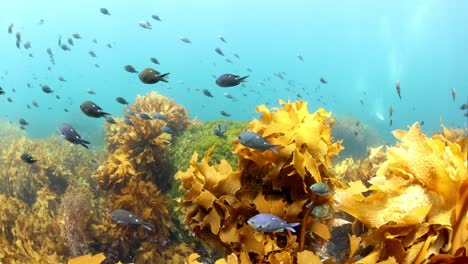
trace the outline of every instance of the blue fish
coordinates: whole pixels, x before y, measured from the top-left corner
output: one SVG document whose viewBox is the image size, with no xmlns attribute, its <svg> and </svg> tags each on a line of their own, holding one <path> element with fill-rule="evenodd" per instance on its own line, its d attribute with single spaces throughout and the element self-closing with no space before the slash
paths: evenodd
<svg viewBox="0 0 468 264">
<path fill-rule="evenodd" d="M 164 115 L 159 112 L 155 113 L 154 112 L 153 117 L 156 119 L 167 121 L 167 119 Z"/>
<path fill-rule="evenodd" d="M 144 113 L 140 113 L 139 116 L 141 118 L 145 120 L 151 120 L 151 118 L 148 114 Z"/>
<path fill-rule="evenodd" d="M 133 124 L 129 118 L 127 117 L 124 118 L 124 123 L 128 125 L 133 125 Z"/>
<path fill-rule="evenodd" d="M 173 129 L 168 126 L 165 125 L 161 127 L 161 130 L 166 133 L 174 135 L 175 133 Z"/>
<path fill-rule="evenodd" d="M 213 132 L 214 132 L 215 135 L 219 137 L 223 137 L 225 133 L 227 130 L 227 124 L 219 125 L 221 124 L 216 124 Z"/>
<path fill-rule="evenodd" d="M 81 138 L 80 136 L 72 126 L 66 123 L 64 123 L 58 126 L 58 130 L 60 131 L 62 137 L 66 140 L 74 144 L 79 144 L 83 146 L 88 149 L 89 147 L 85 144 L 89 144 L 91 143 L 87 141 L 82 139 Z"/>
<path fill-rule="evenodd" d="M 251 227 L 258 231 L 263 232 L 280 232 L 285 230 L 283 229 L 286 229 L 292 232 L 296 231 L 292 228 L 299 225 L 299 223 L 288 223 L 282 219 L 274 215 L 270 214 L 260 213 L 250 218 L 247 222 Z"/>
<path fill-rule="evenodd" d="M 136 116 L 135 112 L 130 109 L 128 109 L 127 108 L 126 113 L 132 116 Z"/>
<path fill-rule="evenodd" d="M 145 222 L 138 216 L 126 210 L 120 209 L 116 209 L 118 210 L 115 210 L 109 214 L 112 220 L 121 225 L 139 226 L 143 226 L 146 229 L 150 231 L 154 231 L 154 227 L 152 224 Z"/>
<path fill-rule="evenodd" d="M 274 148 L 282 145 L 277 145 L 269 144 L 267 140 L 258 134 L 253 132 L 248 131 L 240 134 L 238 137 L 239 142 L 243 145 L 249 148 L 251 148 L 257 150 L 263 151 L 268 149 L 272 151 L 273 153 L 278 154 L 278 151 Z"/>
</svg>

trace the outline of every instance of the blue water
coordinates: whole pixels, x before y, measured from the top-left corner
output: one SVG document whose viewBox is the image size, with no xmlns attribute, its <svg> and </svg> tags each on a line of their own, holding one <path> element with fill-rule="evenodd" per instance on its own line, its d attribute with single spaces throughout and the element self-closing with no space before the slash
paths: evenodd
<svg viewBox="0 0 468 264">
<path fill-rule="evenodd" d="M 263 1 L 239 0 L 221 1 L 56 1 L 18 0 L 14 1 L 2 1 L 0 13 L 0 85 L 8 93 L 0 96 L 1 117 L 16 123 L 21 116 L 30 122 L 26 132 L 33 137 L 46 137 L 55 133 L 57 125 L 63 122 L 73 123 L 82 135 L 102 133 L 103 119 L 92 119 L 83 115 L 79 108 L 80 103 L 90 99 L 115 116 L 123 115 L 122 106 L 115 101 L 115 97 L 121 96 L 132 102 L 137 94 L 146 94 L 153 89 L 174 99 L 188 109 L 190 117 L 208 120 L 222 118 L 218 111 L 223 110 L 231 114 L 231 120 L 250 120 L 258 115 L 254 113 L 255 106 L 266 103 L 270 106 L 276 106 L 279 98 L 295 100 L 299 95 L 309 102 L 310 112 L 321 106 L 337 115 L 353 116 L 375 128 L 385 137 L 390 137 L 390 131 L 396 128 L 404 128 L 416 121 L 424 121 L 424 132 L 429 133 L 439 130 L 439 122 L 457 127 L 467 128 L 467 120 L 459 106 L 468 101 L 468 53 L 465 48 L 468 41 L 468 1 L 391 1 L 384 4 L 380 1 Z M 136 75 L 122 70 L 127 63 L 139 70 L 150 66 L 161 72 L 170 72 L 169 83 L 150 85 L 142 84 Z M 226 89 L 216 86 L 212 75 L 218 76 L 224 73 L 250 75 L 246 85 Z M 82 36 L 69 51 L 64 51 L 56 45 L 60 34 L 64 43 L 76 31 Z M 22 34 L 22 42 L 31 41 L 31 50 L 17 49 L 15 45 L 15 32 Z M 152 24 L 152 30 L 141 28 L 137 22 L 144 19 Z M 395 80 L 401 81 L 402 100 L 398 98 L 395 88 Z M 44 94 L 40 85 L 46 84 L 56 91 L 52 94 Z M 56 65 L 51 65 L 46 48 L 51 48 L 54 54 Z M 389 127 L 389 107 L 394 107 L 393 126 Z M 102 6 L 110 10 L 111 16 L 105 16 L 98 11 Z M 202 89 L 209 89 L 215 98 L 208 98 L 201 93 Z M 26 109 L 33 99 L 39 103 L 40 108 Z M 222 95 L 227 91 L 239 100 L 234 102 Z M 182 43 L 179 37 L 188 37 L 193 44 Z M 162 65 L 155 65 L 148 60 L 155 56 Z M 226 54 L 224 58 L 213 50 L 218 47 Z M 153 13 L 161 17 L 162 23 L 151 19 Z M 7 27 L 14 23 L 13 34 L 7 34 Z M 329 84 L 321 84 L 318 79 L 323 75 Z M 284 72 L 285 81 L 275 76 L 279 72 Z M 457 91 L 456 100 L 452 101 L 452 87 Z M 89 87 L 98 94 L 92 96 L 86 92 Z M 98 57 L 93 59 L 88 53 L 92 49 Z M 222 35 L 228 43 L 221 42 L 217 35 Z M 58 76 L 63 76 L 68 82 L 59 82 Z M 232 64 L 224 61 L 225 57 L 233 60 Z M 302 55 L 304 62 L 300 61 L 296 55 Z M 296 87 L 287 84 L 292 79 Z M 9 95 L 14 103 L 6 102 Z M 240 60 L 232 54 L 238 53 Z M 43 18 L 44 24 L 37 24 Z"/>
</svg>

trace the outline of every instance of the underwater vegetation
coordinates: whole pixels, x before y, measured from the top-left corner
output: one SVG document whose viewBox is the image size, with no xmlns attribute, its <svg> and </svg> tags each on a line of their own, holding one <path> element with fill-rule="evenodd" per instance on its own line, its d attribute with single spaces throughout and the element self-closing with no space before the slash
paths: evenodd
<svg viewBox="0 0 468 264">
<path fill-rule="evenodd" d="M 198 163 L 198 154 L 194 154 L 189 169 L 174 176 L 183 182 L 181 188 L 187 190 L 181 202 L 185 217 L 184 222 L 194 234 L 228 257 L 227 263 L 292 263 L 296 258 L 299 262 L 310 261 L 310 256 L 318 257 L 314 254 L 312 244 L 319 243 L 330 238 L 330 233 L 326 221 L 316 220 L 311 215 L 312 209 L 332 203 L 331 195 L 320 196 L 311 190 L 310 186 L 316 183 L 325 183 L 333 189 L 339 183 L 329 171 L 334 157 L 342 149 L 341 142 L 334 142 L 330 134 L 334 121 L 330 114 L 321 109 L 311 115 L 308 111 L 306 102 L 300 101 L 293 103 L 280 101 L 281 107 L 271 111 L 262 105 L 255 110 L 262 113 L 261 119 L 249 122 L 249 130 L 259 134 L 267 139 L 270 144 L 282 145 L 277 149 L 280 154 L 274 154 L 271 150 L 261 151 L 250 149 L 238 143 L 233 147 L 238 159 L 237 168 L 233 168 L 227 161 L 223 160 L 218 164 L 210 165 L 210 154 L 216 147 L 215 145 L 206 153 L 202 161 Z M 297 228 L 297 233 L 285 232 L 265 233 L 257 232 L 247 224 L 247 220 L 258 213 L 272 214 L 289 222 L 300 222 L 303 227 Z"/>
</svg>

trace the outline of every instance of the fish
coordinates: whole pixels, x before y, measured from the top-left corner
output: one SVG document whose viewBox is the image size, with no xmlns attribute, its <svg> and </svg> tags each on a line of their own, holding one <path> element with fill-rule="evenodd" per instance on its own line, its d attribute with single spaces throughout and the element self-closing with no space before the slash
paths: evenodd
<svg viewBox="0 0 468 264">
<path fill-rule="evenodd" d="M 62 82 L 66 82 L 67 81 L 63 78 L 65 77 L 60 76 L 59 75 L 58 80 Z"/>
<path fill-rule="evenodd" d="M 222 116 L 229 117 L 232 115 L 224 111 L 220 111 L 220 113 Z"/>
<path fill-rule="evenodd" d="M 100 12 L 105 15 L 109 15 L 110 17 L 110 13 L 107 8 L 100 8 Z"/>
<path fill-rule="evenodd" d="M 233 57 L 234 56 L 239 59 L 240 59 L 240 57 L 237 53 L 233 53 Z"/>
<path fill-rule="evenodd" d="M 32 105 L 38 108 L 39 108 L 39 106 L 36 100 L 32 100 Z"/>
<path fill-rule="evenodd" d="M 161 73 L 151 68 L 146 68 L 139 74 L 139 78 L 143 83 L 148 84 L 155 84 L 160 81 L 168 83 L 166 82 L 169 82 L 165 79 L 163 78 L 170 74 L 171 73 L 159 74 Z"/>
<path fill-rule="evenodd" d="M 167 121 L 167 119 L 164 115 L 159 112 L 157 112 L 153 114 L 153 117 L 156 119 Z"/>
<path fill-rule="evenodd" d="M 13 26 L 15 25 L 11 24 L 10 24 L 8 28 L 8 32 L 10 35 L 13 31 Z"/>
<path fill-rule="evenodd" d="M 88 53 L 90 56 L 95 58 L 96 57 L 97 57 L 94 51 L 90 50 Z"/>
<path fill-rule="evenodd" d="M 461 111 L 462 110 L 464 110 L 468 109 L 468 104 L 466 103 L 464 103 L 464 104 L 460 106 Z M 1 87 L 0 89 L 1 91 Z"/>
<path fill-rule="evenodd" d="M 158 60 L 156 58 L 152 57 L 150 59 L 151 63 L 152 62 L 159 65 L 160 64 Z"/>
<path fill-rule="evenodd" d="M 16 36 L 17 43 L 18 42 L 22 41 L 21 40 L 21 33 L 19 32 L 17 32 L 15 36 Z"/>
<path fill-rule="evenodd" d="M 141 226 L 150 231 L 154 231 L 154 227 L 152 224 L 145 222 L 138 216 L 129 211 L 122 209 L 118 209 L 109 213 L 110 218 L 118 224 L 120 225 L 137 226 L 137 227 Z"/>
<path fill-rule="evenodd" d="M 225 58 L 225 61 L 229 63 L 233 63 L 229 58 Z"/>
<path fill-rule="evenodd" d="M 311 191 L 320 196 L 325 196 L 329 194 L 331 192 L 327 184 L 326 184 L 322 182 L 317 182 L 319 183 L 312 184 L 310 187 Z"/>
<path fill-rule="evenodd" d="M 421 123 L 421 125 L 424 125 L 424 120 L 422 120 Z"/>
<path fill-rule="evenodd" d="M 128 110 L 127 108 L 126 113 L 132 116 L 136 116 L 136 114 L 133 110 L 129 109 Z"/>
<path fill-rule="evenodd" d="M 121 104 L 128 105 L 128 101 L 122 97 L 118 97 L 117 96 L 116 101 Z"/>
<path fill-rule="evenodd" d="M 180 40 L 183 42 L 191 44 L 192 43 L 190 39 L 186 37 L 180 37 Z"/>
<path fill-rule="evenodd" d="M 297 57 L 300 61 L 304 62 L 304 60 L 302 56 L 303 55 L 297 55 Z"/>
<path fill-rule="evenodd" d="M 81 35 L 78 33 L 73 33 L 72 36 L 76 39 L 81 39 Z"/>
<path fill-rule="evenodd" d="M 162 21 L 158 15 L 153 14 L 151 17 L 155 20 L 160 21 Z"/>
<path fill-rule="evenodd" d="M 390 119 L 389 122 L 389 126 L 391 127 L 393 123 L 392 119 Z"/>
<path fill-rule="evenodd" d="M 7 93 L 2 89 L 4 88 L 0 87 L 0 95 Z"/>
<path fill-rule="evenodd" d="M 401 101 L 401 91 L 399 79 L 398 81 L 397 79 L 395 85 L 397 93 Z"/>
<path fill-rule="evenodd" d="M 224 54 L 221 49 L 217 47 L 216 49 L 215 47 L 215 52 L 219 54 L 220 55 L 224 56 Z"/>
<path fill-rule="evenodd" d="M 26 49 L 30 49 L 31 47 L 31 43 L 28 41 L 26 41 L 23 45 L 24 48 Z"/>
<path fill-rule="evenodd" d="M 109 48 L 112 48 L 112 45 L 109 43 L 105 45 Z"/>
<path fill-rule="evenodd" d="M 148 21 L 144 20 L 141 20 L 137 23 L 143 28 L 148 29 L 152 29 L 151 25 Z"/>
<path fill-rule="evenodd" d="M 35 160 L 30 154 L 24 153 L 21 156 L 21 158 L 25 163 L 32 164 L 38 161 L 39 160 Z"/>
<path fill-rule="evenodd" d="M 42 91 L 46 93 L 53 93 L 54 91 L 47 85 L 43 85 L 42 87 Z"/>
<path fill-rule="evenodd" d="M 96 94 L 92 89 L 88 88 L 87 91 L 88 94 L 92 94 L 95 95 Z"/>
<path fill-rule="evenodd" d="M 9 102 L 13 102 L 12 98 L 11 97 L 7 97 L 7 101 Z"/>
<path fill-rule="evenodd" d="M 246 80 L 245 79 L 249 77 L 249 75 L 242 77 L 236 75 L 230 74 L 223 74 L 216 79 L 216 84 L 221 87 L 231 87 L 239 85 L 242 82 L 246 82 Z"/>
<path fill-rule="evenodd" d="M 71 46 L 74 46 L 74 43 L 72 38 L 68 38 L 67 41 Z"/>
<path fill-rule="evenodd" d="M 64 112 L 68 112 L 70 111 L 66 108 L 64 108 Z"/>
<path fill-rule="evenodd" d="M 165 125 L 161 127 L 161 130 L 166 133 L 173 135 L 175 134 L 175 131 L 170 127 L 166 125 Z"/>
<path fill-rule="evenodd" d="M 110 116 L 105 116 L 105 119 L 107 123 L 113 124 L 117 124 L 117 122 Z"/>
<path fill-rule="evenodd" d="M 294 227 L 299 225 L 301 223 L 288 223 L 282 219 L 274 215 L 264 213 L 260 213 L 252 217 L 247 220 L 247 224 L 257 231 L 262 232 L 280 232 L 285 230 L 285 229 L 295 233 Z"/>
<path fill-rule="evenodd" d="M 30 124 L 24 119 L 24 118 L 20 118 L 19 120 L 19 124 L 25 126 Z"/>
<path fill-rule="evenodd" d="M 70 48 L 65 44 L 63 44 L 62 43 L 61 48 L 66 51 L 70 51 Z"/>
<path fill-rule="evenodd" d="M 224 37 L 220 35 L 218 35 L 218 40 L 219 38 L 222 42 L 227 43 Z"/>
<path fill-rule="evenodd" d="M 391 105 L 389 111 L 389 115 L 391 118 L 394 112 L 394 109 Z"/>
<path fill-rule="evenodd" d="M 133 124 L 129 118 L 127 117 L 124 118 L 124 123 L 128 125 L 133 125 Z"/>
<path fill-rule="evenodd" d="M 111 115 L 109 113 L 102 111 L 102 108 L 98 106 L 98 105 L 91 101 L 84 101 L 80 106 L 81 111 L 87 116 L 95 118 L 99 118 L 107 115 Z"/>
<path fill-rule="evenodd" d="M 227 98 L 234 100 L 235 100 L 235 97 L 233 96 L 229 93 L 225 92 L 223 95 Z"/>
<path fill-rule="evenodd" d="M 320 82 L 324 84 L 327 84 L 328 82 L 324 77 L 320 77 Z"/>
<path fill-rule="evenodd" d="M 282 145 L 277 145 L 269 144 L 269 142 L 264 138 L 258 134 L 254 132 L 247 131 L 242 133 L 237 137 L 239 142 L 244 146 L 250 148 L 257 150 L 264 151 L 270 149 L 273 153 L 278 154 L 278 152 L 275 148 Z"/>
<path fill-rule="evenodd" d="M 125 71 L 132 73 L 137 73 L 136 69 L 132 66 L 130 65 L 125 65 L 124 67 Z"/>
<path fill-rule="evenodd" d="M 454 102 L 456 98 L 456 92 L 455 88 L 452 88 L 452 92 L 451 92 L 453 100 Z"/>
<path fill-rule="evenodd" d="M 89 147 L 86 145 L 91 143 L 90 142 L 85 140 L 81 139 L 81 137 L 71 125 L 67 123 L 62 123 L 62 124 L 58 126 L 58 129 L 61 134 L 62 138 L 63 138 L 71 143 L 75 144 L 79 144 L 83 146 L 88 149 Z"/>
<path fill-rule="evenodd" d="M 61 97 L 57 94 L 55 95 L 56 99 L 61 99 Z"/>
<path fill-rule="evenodd" d="M 214 98 L 212 97 L 214 97 L 209 90 L 205 89 L 203 89 L 202 92 L 205 96 L 210 97 Z"/>
<path fill-rule="evenodd" d="M 146 120 L 151 120 L 152 119 L 148 114 L 144 113 L 140 113 L 138 116 L 143 119 Z"/>
<path fill-rule="evenodd" d="M 220 124 L 216 124 L 214 129 L 213 131 L 215 135 L 219 137 L 223 137 L 227 130 L 227 125 L 226 123 L 222 125 Z"/>
<path fill-rule="evenodd" d="M 360 123 L 358 120 L 356 123 L 356 127 L 359 127 Z"/>
</svg>

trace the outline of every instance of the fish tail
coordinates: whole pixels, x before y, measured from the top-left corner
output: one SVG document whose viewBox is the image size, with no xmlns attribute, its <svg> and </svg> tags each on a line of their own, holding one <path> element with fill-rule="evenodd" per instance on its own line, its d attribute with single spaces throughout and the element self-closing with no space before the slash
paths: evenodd
<svg viewBox="0 0 468 264">
<path fill-rule="evenodd" d="M 168 83 L 169 82 L 165 79 L 163 78 L 170 74 L 171 73 L 166 73 L 161 75 L 160 76 L 160 81 Z"/>
<path fill-rule="evenodd" d="M 80 145 L 84 146 L 87 150 L 88 149 L 90 148 L 85 144 L 90 144 L 90 142 L 85 140 L 81 140 L 80 143 Z"/>
<path fill-rule="evenodd" d="M 287 227 L 285 228 L 288 230 L 294 233 L 296 232 L 294 228 L 292 227 L 295 227 L 299 225 L 301 223 L 289 223 Z"/>
<path fill-rule="evenodd" d="M 250 76 L 248 75 L 240 78 L 238 78 L 239 83 L 240 82 L 245 82 L 248 80 L 244 80 Z"/>
<path fill-rule="evenodd" d="M 274 149 L 277 147 L 282 146 L 280 145 L 271 145 L 269 149 L 275 154 L 278 155 L 279 154 L 278 150 Z"/>
<path fill-rule="evenodd" d="M 151 223 L 144 222 L 142 225 L 144 228 L 150 231 L 153 231 L 154 229 L 154 225 L 150 224 Z"/>
</svg>

